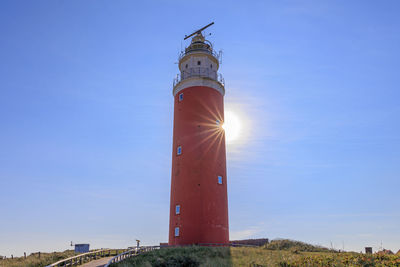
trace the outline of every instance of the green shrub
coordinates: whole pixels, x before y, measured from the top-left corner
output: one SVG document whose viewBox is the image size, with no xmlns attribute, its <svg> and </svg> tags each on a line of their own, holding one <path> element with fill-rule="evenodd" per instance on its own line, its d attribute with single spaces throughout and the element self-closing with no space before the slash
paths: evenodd
<svg viewBox="0 0 400 267">
<path fill-rule="evenodd" d="M 211 266 L 227 266 L 223 262 L 230 259 L 230 253 L 229 248 L 203 247 L 191 246 L 189 247 L 165 248 L 136 256 L 122 262 L 115 266 L 123 267 L 124 266 L 141 266 L 164 267 L 198 267 L 205 262 L 209 262 Z M 213 265 L 215 261 L 220 263 L 217 265 Z"/>
</svg>

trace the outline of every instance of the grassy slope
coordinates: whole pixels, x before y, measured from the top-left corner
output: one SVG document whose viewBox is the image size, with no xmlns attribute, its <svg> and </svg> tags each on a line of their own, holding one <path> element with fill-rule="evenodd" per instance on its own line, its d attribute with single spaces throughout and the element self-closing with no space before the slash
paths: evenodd
<svg viewBox="0 0 400 267">
<path fill-rule="evenodd" d="M 316 252 L 302 252 L 283 250 L 272 250 L 264 248 L 221 248 L 199 247 L 185 247 L 183 248 L 167 248 L 137 256 L 113 266 L 123 267 L 134 266 L 154 266 L 161 267 L 165 266 L 188 267 L 206 267 L 241 266 L 254 266 L 258 267 L 265 266 L 368 266 L 400 266 L 400 255 L 375 255 L 367 256 L 363 254 L 354 253 Z"/>
<path fill-rule="evenodd" d="M 74 251 L 72 250 L 68 250 L 63 252 L 45 253 L 41 253 L 40 258 L 39 258 L 37 253 L 29 255 L 25 260 L 24 257 L 19 257 L 12 259 L 0 260 L 0 267 L 38 267 L 45 266 L 58 261 L 75 255 Z"/>
<path fill-rule="evenodd" d="M 326 248 L 321 246 L 309 244 L 299 241 L 287 239 L 282 239 L 278 240 L 273 240 L 267 244 L 265 246 L 266 249 L 275 250 L 288 250 L 292 251 L 311 252 L 338 252 L 338 251 Z"/>
<path fill-rule="evenodd" d="M 72 250 L 67 250 L 62 252 L 45 253 L 41 252 L 40 260 L 37 253 L 29 255 L 25 260 L 24 257 L 19 257 L 12 259 L 0 260 L 0 267 L 42 267 L 56 262 L 63 259 L 78 255 L 80 253 L 76 253 Z M 122 249 L 112 249 L 110 252 L 112 257 L 122 252 Z"/>
</svg>

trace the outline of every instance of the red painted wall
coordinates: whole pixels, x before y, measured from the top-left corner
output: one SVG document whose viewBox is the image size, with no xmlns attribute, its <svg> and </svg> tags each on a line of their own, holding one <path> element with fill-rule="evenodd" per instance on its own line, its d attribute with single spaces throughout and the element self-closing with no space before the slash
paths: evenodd
<svg viewBox="0 0 400 267">
<path fill-rule="evenodd" d="M 219 120 L 222 125 L 223 117 L 223 96 L 215 89 L 202 86 L 193 86 L 185 89 L 176 94 L 174 104 L 174 120 L 171 189 L 169 245 L 181 245 L 205 243 L 229 243 L 226 161 L 225 139 L 224 130 L 215 122 Z M 175 205 L 180 205 L 180 215 L 175 215 Z M 177 146 L 182 147 L 182 155 L 177 155 Z M 178 237 L 174 236 L 176 226 L 180 228 Z M 223 184 L 218 184 L 218 176 L 222 176 Z M 179 101 L 179 93 L 183 93 L 183 100 Z"/>
</svg>

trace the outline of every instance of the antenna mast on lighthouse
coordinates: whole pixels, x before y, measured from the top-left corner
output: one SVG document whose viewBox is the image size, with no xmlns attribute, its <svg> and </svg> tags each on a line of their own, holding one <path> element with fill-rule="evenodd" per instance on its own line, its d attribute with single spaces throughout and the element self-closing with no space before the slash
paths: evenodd
<svg viewBox="0 0 400 267">
<path fill-rule="evenodd" d="M 185 40 L 196 34 L 201 34 L 201 32 L 210 26 L 214 24 L 214 22 L 211 22 L 211 23 L 198 30 L 187 36 L 186 34 L 184 39 Z"/>
</svg>

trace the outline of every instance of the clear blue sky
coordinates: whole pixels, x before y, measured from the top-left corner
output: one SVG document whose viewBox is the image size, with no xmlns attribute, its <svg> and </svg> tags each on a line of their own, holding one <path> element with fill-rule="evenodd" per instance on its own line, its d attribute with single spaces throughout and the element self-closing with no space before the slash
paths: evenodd
<svg viewBox="0 0 400 267">
<path fill-rule="evenodd" d="M 131 246 L 138 237 L 145 245 L 167 241 L 173 116 L 172 80 L 178 71 L 176 63 L 184 35 L 214 20 L 209 40 L 225 52 L 220 70 L 226 81 L 226 108 L 239 113 L 244 126 L 241 139 L 228 146 L 228 189 L 231 239 L 265 237 L 291 238 L 317 244 L 359 251 L 366 246 L 400 249 L 400 163 L 399 87 L 400 81 L 400 22 L 398 1 L 331 1 L 20 1 L 1 1 L 0 10 L 0 255 L 20 255 L 24 252 L 65 250 L 70 242 L 89 242 L 93 248 Z"/>
</svg>

